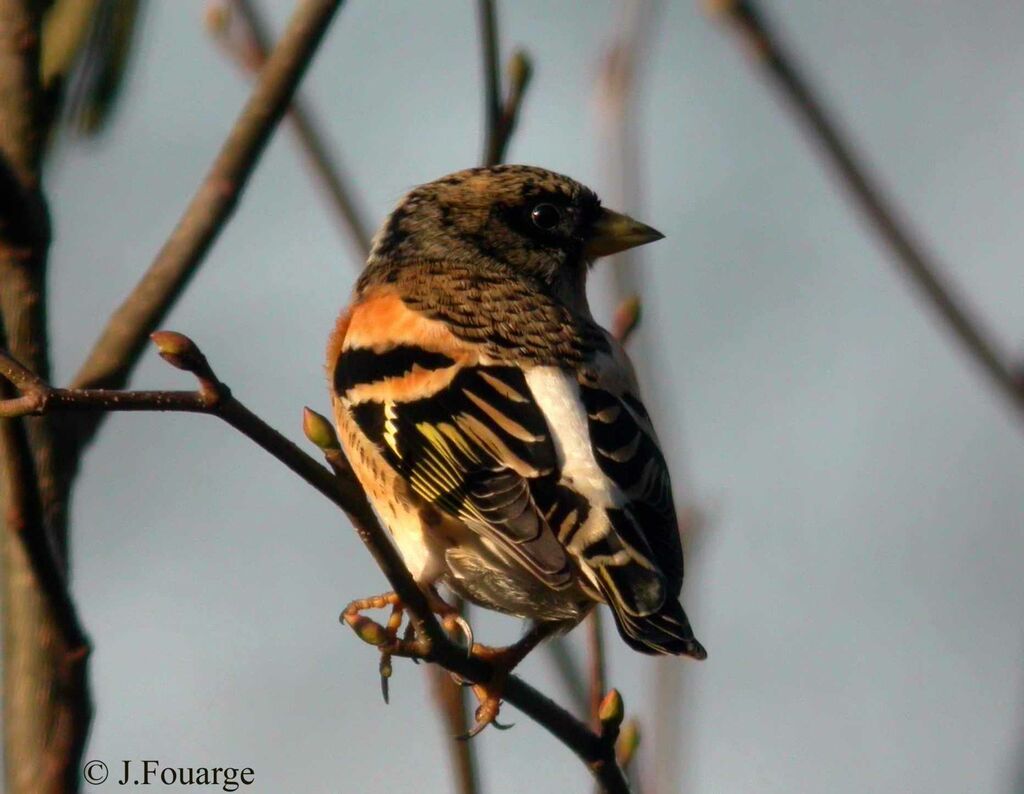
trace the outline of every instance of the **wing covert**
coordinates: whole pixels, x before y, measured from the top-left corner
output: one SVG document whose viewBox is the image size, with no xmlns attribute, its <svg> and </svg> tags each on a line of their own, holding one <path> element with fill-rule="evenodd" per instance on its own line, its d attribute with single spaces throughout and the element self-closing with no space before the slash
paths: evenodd
<svg viewBox="0 0 1024 794">
<path fill-rule="evenodd" d="M 546 584 L 556 589 L 570 585 L 573 575 L 569 558 L 534 501 L 534 488 L 543 490 L 556 475 L 557 461 L 546 420 L 532 398 L 520 368 L 512 366 L 457 366 L 451 357 L 402 350 L 402 361 L 416 361 L 419 368 L 450 369 L 448 384 L 429 395 L 410 400 L 388 399 L 366 400 L 350 405 L 348 409 L 363 433 L 378 446 L 388 463 L 399 472 L 418 496 L 496 543 Z M 366 370 L 385 372 L 389 367 L 366 363 L 364 353 L 344 351 L 333 375 L 337 390 L 366 376 Z M 348 369 L 350 357 L 358 372 Z"/>
</svg>

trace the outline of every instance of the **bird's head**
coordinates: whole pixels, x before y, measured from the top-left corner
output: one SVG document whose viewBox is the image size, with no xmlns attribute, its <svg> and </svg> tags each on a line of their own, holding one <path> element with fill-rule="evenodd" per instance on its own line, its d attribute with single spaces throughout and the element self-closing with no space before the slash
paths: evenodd
<svg viewBox="0 0 1024 794">
<path fill-rule="evenodd" d="M 404 197 L 375 237 L 370 263 L 399 264 L 403 262 L 432 260 L 493 267 L 495 263 L 556 286 L 581 283 L 588 266 L 594 259 L 663 238 L 663 234 L 627 216 L 604 208 L 593 191 L 567 177 L 540 168 L 518 165 L 506 165 L 461 171 L 415 188 Z"/>
</svg>

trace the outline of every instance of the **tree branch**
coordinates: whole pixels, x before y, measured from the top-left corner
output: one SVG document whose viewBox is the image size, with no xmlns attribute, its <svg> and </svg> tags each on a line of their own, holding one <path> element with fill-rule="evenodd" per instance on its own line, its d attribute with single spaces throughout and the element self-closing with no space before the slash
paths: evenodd
<svg viewBox="0 0 1024 794">
<path fill-rule="evenodd" d="M 6 478 L 4 486 L 7 529 L 19 538 L 48 602 L 67 649 L 72 653 L 88 654 L 89 642 L 79 619 L 68 588 L 64 568 L 49 539 L 40 529 L 43 525 L 42 502 L 37 486 L 32 455 L 24 424 L 16 418 L 34 411 L 36 400 L 28 396 L 0 400 L 0 445 L 7 457 Z M 6 395 L 7 387 L 3 384 L 0 393 Z M 16 409 L 8 414 L 6 406 Z"/>
<path fill-rule="evenodd" d="M 587 618 L 587 632 L 589 697 L 591 724 L 596 728 L 601 724 L 599 714 L 601 705 L 606 694 L 606 669 L 603 636 L 603 625 L 602 616 L 599 608 L 595 607 Z"/>
<path fill-rule="evenodd" d="M 484 99 L 485 143 L 482 161 L 485 166 L 495 164 L 501 161 L 501 143 L 498 139 L 501 104 L 500 72 L 495 0 L 477 0 L 478 25 L 481 39 L 482 71 L 484 79 Z"/>
<path fill-rule="evenodd" d="M 484 80 L 485 138 L 482 162 L 483 166 L 492 166 L 504 162 L 507 148 L 516 124 L 524 95 L 532 76 L 532 64 L 526 53 L 520 50 L 515 52 L 508 62 L 508 91 L 503 101 L 502 96 L 499 49 L 495 3 L 491 0 L 477 0 Z"/>
<path fill-rule="evenodd" d="M 1024 419 L 1024 380 L 1018 377 L 1008 359 L 979 319 L 964 303 L 940 267 L 910 230 L 814 90 L 806 76 L 779 39 L 754 0 L 706 0 L 709 10 L 724 19 L 739 35 L 752 59 L 769 74 L 838 176 L 875 231 L 888 246 L 897 264 L 997 390 L 1004 395 Z"/>
<path fill-rule="evenodd" d="M 162 357 L 174 366 L 196 376 L 199 388 L 193 392 L 118 391 L 95 389 L 58 389 L 31 375 L 12 358 L 0 352 L 0 373 L 17 387 L 22 397 L 0 401 L 0 417 L 54 411 L 179 411 L 208 414 L 220 418 L 279 460 L 345 512 L 359 535 L 409 613 L 418 633 L 416 641 L 419 656 L 476 683 L 490 680 L 493 672 L 488 663 L 466 655 L 465 649 L 453 643 L 439 625 L 428 604 L 375 515 L 358 482 L 343 459 L 337 461 L 340 449 L 327 421 L 307 409 L 307 433 L 314 438 L 328 436 L 322 443 L 335 455 L 333 473 L 245 407 L 218 378 L 197 346 L 182 334 L 158 331 L 151 336 Z M 555 703 L 514 675 L 509 678 L 504 699 L 540 724 L 582 759 L 596 780 L 611 794 L 624 794 L 629 788 L 615 758 L 614 744 L 593 731 Z"/>
<path fill-rule="evenodd" d="M 146 339 L 170 309 L 230 217 L 271 134 L 287 108 L 296 87 L 342 0 L 304 0 L 297 8 L 283 36 L 266 62 L 251 96 L 205 178 L 172 233 L 137 286 L 114 313 L 73 382 L 75 388 L 116 388 L 125 384 L 145 345 Z M 83 444 L 93 436 L 104 414 L 98 413 L 83 422 L 79 436 Z"/>
<path fill-rule="evenodd" d="M 4 745 L 4 790 L 16 794 L 28 792 L 50 794 L 76 788 L 80 758 L 91 718 L 91 703 L 86 677 L 88 646 L 63 584 L 66 573 L 66 488 L 60 464 L 64 444 L 48 418 L 26 419 L 0 420 L 0 475 L 4 504 L 0 551 L 2 573 Z M 27 367 L 45 378 L 49 368 L 46 305 L 46 273 L 50 234 L 46 203 L 40 184 L 42 154 L 47 134 L 49 114 L 40 79 L 40 39 L 42 3 L 25 0 L 0 0 L 0 341 Z M 47 598 L 51 589 L 63 597 Z"/>
<path fill-rule="evenodd" d="M 466 735 L 472 726 L 467 713 L 467 705 L 463 687 L 454 682 L 448 672 L 439 666 L 431 665 L 426 671 L 429 676 L 435 700 L 444 723 L 453 772 L 456 782 L 456 790 L 461 794 L 474 794 L 480 790 L 479 772 L 475 754 L 472 750 L 472 743 L 455 738 Z"/>
<path fill-rule="evenodd" d="M 372 235 L 361 203 L 354 194 L 334 149 L 327 144 L 319 124 L 301 97 L 297 95 L 292 98 L 287 117 L 312 174 L 322 189 L 331 207 L 353 245 L 358 261 L 364 260 L 369 252 Z M 223 0 L 208 13 L 208 26 L 229 57 L 249 75 L 256 76 L 264 66 L 271 46 L 269 30 L 257 3 L 252 0 Z"/>
</svg>

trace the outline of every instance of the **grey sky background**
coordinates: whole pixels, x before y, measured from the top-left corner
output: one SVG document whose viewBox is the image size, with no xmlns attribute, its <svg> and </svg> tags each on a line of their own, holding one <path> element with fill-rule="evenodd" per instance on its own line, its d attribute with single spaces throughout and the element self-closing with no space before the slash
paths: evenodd
<svg viewBox="0 0 1024 794">
<path fill-rule="evenodd" d="M 683 663 L 686 782 L 693 792 L 1012 792 L 1024 738 L 1024 436 L 1019 422 L 911 293 L 763 81 L 692 2 L 665 2 L 639 102 L 645 189 L 643 207 L 624 207 L 668 235 L 644 255 L 645 326 L 660 434 L 688 498 L 710 513 L 699 556 L 688 563 L 687 608 L 711 657 L 702 665 Z M 336 623 L 345 602 L 386 586 L 343 516 L 277 463 L 212 418 L 123 414 L 112 418 L 86 461 L 73 506 L 74 591 L 96 646 L 92 670 L 98 712 L 87 758 L 155 758 L 167 765 L 252 765 L 258 792 L 444 791 L 450 788 L 445 745 L 421 669 L 397 660 L 390 707 L 380 702 L 375 654 Z M 1007 347 L 1024 356 L 1024 133 L 1024 5 L 1005 1 L 779 2 L 767 8 L 912 221 Z M 202 27 L 202 2 L 152 3 L 120 115 L 102 142 L 61 149 L 47 175 L 56 228 L 51 281 L 55 368 L 59 382 L 72 374 L 107 317 L 164 241 L 247 95 L 248 83 L 216 50 Z M 360 265 L 313 188 L 284 129 L 271 145 L 234 218 L 166 325 L 192 336 L 243 401 L 297 440 L 302 405 L 326 410 L 322 346 Z M 474 11 L 470 2 L 351 2 L 341 11 L 303 87 L 348 167 L 375 226 L 409 186 L 476 163 L 480 151 L 481 91 Z M 503 43 L 527 46 L 538 68 L 509 157 L 567 173 L 602 190 L 591 101 L 596 62 L 616 16 L 611 0 L 576 3 L 523 0 L 501 4 Z M 477 738 L 488 793 L 585 791 L 591 784 L 575 758 L 508 706 L 515 730 Z M 611 677 L 632 712 L 649 713 L 653 664 L 609 636 Z M 132 383 L 140 387 L 189 387 L 189 381 L 150 354 Z M 477 636 L 498 643 L 518 635 L 514 622 L 477 615 Z M 524 677 L 564 700 L 542 653 L 524 664 Z M 292 5 L 266 3 L 280 24 Z"/>
</svg>

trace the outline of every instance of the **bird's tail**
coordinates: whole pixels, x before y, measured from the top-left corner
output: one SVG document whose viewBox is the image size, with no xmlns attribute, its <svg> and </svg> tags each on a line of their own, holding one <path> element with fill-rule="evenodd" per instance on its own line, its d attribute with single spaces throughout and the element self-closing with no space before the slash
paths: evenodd
<svg viewBox="0 0 1024 794">
<path fill-rule="evenodd" d="M 661 608 L 656 612 L 641 616 L 631 614 L 613 599 L 609 599 L 618 630 L 623 638 L 632 648 L 647 654 L 686 655 L 702 661 L 708 653 L 695 637 L 688 619 L 682 607 L 677 599 L 669 596 Z"/>
</svg>

